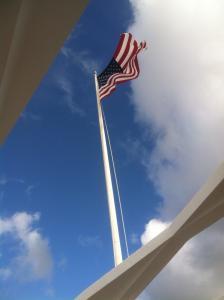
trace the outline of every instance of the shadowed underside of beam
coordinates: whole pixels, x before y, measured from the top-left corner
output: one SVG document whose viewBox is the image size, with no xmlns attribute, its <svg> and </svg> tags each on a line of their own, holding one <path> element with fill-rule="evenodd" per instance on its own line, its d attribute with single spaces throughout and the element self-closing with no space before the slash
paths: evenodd
<svg viewBox="0 0 224 300">
<path fill-rule="evenodd" d="M 166 265 L 183 245 L 190 239 L 203 230 L 217 221 L 224 216 L 224 165 L 223 163 L 215 173 L 175 219 L 171 225 L 158 236 L 133 254 L 121 264 L 103 277 L 77 297 L 78 300 L 106 300 L 130 300 L 135 299 L 154 278 Z"/>
<path fill-rule="evenodd" d="M 0 0 L 0 38 L 1 42 L 0 53 L 0 143 L 2 143 L 13 126 L 17 119 L 39 84 L 69 33 L 81 15 L 89 0 Z"/>
</svg>

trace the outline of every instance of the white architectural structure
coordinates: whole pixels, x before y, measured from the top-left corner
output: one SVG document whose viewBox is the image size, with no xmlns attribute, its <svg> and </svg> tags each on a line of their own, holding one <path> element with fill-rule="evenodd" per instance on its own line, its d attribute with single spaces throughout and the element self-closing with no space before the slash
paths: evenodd
<svg viewBox="0 0 224 300">
<path fill-rule="evenodd" d="M 153 279 L 166 265 L 171 259 L 186 242 L 200 232 L 217 221 L 224 216 L 224 163 L 193 198 L 168 228 L 155 238 L 137 251 L 122 263 L 108 273 L 77 297 L 74 299 L 79 300 L 131 300 L 136 298 Z"/>
<path fill-rule="evenodd" d="M 38 0 L 1 0 L 0 3 L 0 143 L 4 143 L 3 142 L 15 123 L 17 119 L 39 84 L 72 28 L 78 20 L 87 4 L 89 0 L 46 0 L 42 1 Z"/>
</svg>

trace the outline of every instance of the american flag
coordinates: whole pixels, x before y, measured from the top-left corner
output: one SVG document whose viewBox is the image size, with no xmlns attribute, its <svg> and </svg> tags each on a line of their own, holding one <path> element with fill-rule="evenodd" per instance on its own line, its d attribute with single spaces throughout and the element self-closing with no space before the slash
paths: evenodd
<svg viewBox="0 0 224 300">
<path fill-rule="evenodd" d="M 97 76 L 99 89 L 99 98 L 100 100 L 109 95 L 115 89 L 117 84 L 131 80 L 137 78 L 139 74 L 139 67 L 137 57 L 138 54 L 141 50 L 146 48 L 146 42 L 144 41 L 139 44 L 133 37 L 131 33 L 122 33 L 118 45 L 112 59 L 109 64 L 101 74 Z"/>
</svg>

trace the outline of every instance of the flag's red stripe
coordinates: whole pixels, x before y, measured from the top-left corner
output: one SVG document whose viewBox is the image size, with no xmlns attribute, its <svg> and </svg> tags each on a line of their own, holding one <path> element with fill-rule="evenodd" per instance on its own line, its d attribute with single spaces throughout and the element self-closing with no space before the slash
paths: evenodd
<svg viewBox="0 0 224 300">
<path fill-rule="evenodd" d="M 118 55 L 122 47 L 125 37 L 125 33 L 123 33 L 123 35 L 122 33 L 116 50 L 113 56 L 116 61 L 116 58 Z"/>
<path fill-rule="evenodd" d="M 132 68 L 133 67 L 129 67 L 131 68 L 131 73 L 126 74 L 122 74 L 118 73 L 114 76 L 113 75 L 113 79 L 107 87 L 107 88 L 102 91 L 100 91 L 100 99 L 101 99 L 110 93 L 113 88 L 115 88 L 116 84 L 117 83 L 121 83 L 126 82 L 126 81 L 136 77 L 137 73 L 136 75 Z"/>
<path fill-rule="evenodd" d="M 129 73 L 122 73 L 124 74 L 118 73 L 114 74 L 114 76 L 111 76 L 113 80 L 110 80 L 110 84 L 107 87 L 107 88 L 102 91 L 100 91 L 100 99 L 109 95 L 116 87 L 116 83 L 122 83 L 127 81 L 133 79 L 137 78 L 139 74 L 139 68 L 137 58 L 137 53 L 129 62 L 129 64 L 124 71 L 127 71 L 127 68 L 130 67 Z"/>
<path fill-rule="evenodd" d="M 133 35 L 129 34 L 128 41 L 127 43 L 124 51 L 123 54 L 119 60 L 120 61 L 117 61 L 120 66 L 126 57 L 129 51 L 132 40 L 132 36 Z"/>
<path fill-rule="evenodd" d="M 100 95 L 102 95 L 107 92 L 108 89 L 115 84 L 117 80 L 115 79 L 120 78 L 124 78 L 124 80 L 131 75 L 131 76 L 133 75 L 132 72 L 133 68 L 132 67 L 132 63 L 129 63 L 133 61 L 133 59 L 132 59 L 128 61 L 130 69 L 130 70 L 128 74 L 126 73 L 125 72 L 127 72 L 128 65 L 125 70 L 124 69 L 124 73 L 117 73 L 112 75 L 109 79 L 106 85 L 103 86 L 100 90 Z M 137 53 L 135 56 L 135 64 L 137 61 Z"/>
<path fill-rule="evenodd" d="M 138 45 L 136 41 L 134 41 L 133 45 L 134 43 L 134 47 L 131 53 L 129 58 L 125 64 L 126 65 L 121 66 L 124 68 L 122 69 L 125 69 L 129 62 L 132 58 L 137 52 L 138 48 Z"/>
<path fill-rule="evenodd" d="M 126 33 L 121 36 L 119 44 L 115 53 L 114 58 L 116 58 L 120 55 L 121 57 L 118 63 L 122 65 L 122 62 L 126 62 L 124 66 L 122 66 L 123 72 L 121 73 L 116 73 L 112 75 L 111 76 L 108 80 L 106 84 L 99 89 L 99 95 L 100 99 L 102 99 L 107 96 L 111 94 L 111 92 L 115 90 L 116 88 L 116 84 L 122 83 L 136 78 L 138 77 L 140 71 L 137 57 L 138 53 L 143 49 L 146 48 L 146 42 L 144 41 L 139 44 L 141 45 L 138 45 L 137 40 L 133 42 L 132 35 L 127 33 Z M 133 51 L 129 51 L 132 44 L 134 45 Z M 126 35 L 125 48 L 124 50 L 124 41 Z M 128 36 L 128 42 L 127 39 L 127 34 Z M 124 61 L 127 60 L 127 62 Z"/>
<path fill-rule="evenodd" d="M 124 76 L 124 74 L 122 73 L 116 73 L 112 75 L 108 80 L 107 84 L 100 88 L 99 92 L 101 93 L 99 94 L 102 94 L 111 87 L 111 85 L 115 84 L 114 83 L 114 80 L 115 78 L 120 76 Z"/>
</svg>

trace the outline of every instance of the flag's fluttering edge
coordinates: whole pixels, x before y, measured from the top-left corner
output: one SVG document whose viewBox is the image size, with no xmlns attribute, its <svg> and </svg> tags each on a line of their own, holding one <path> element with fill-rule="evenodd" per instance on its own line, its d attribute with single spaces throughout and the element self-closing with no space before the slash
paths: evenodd
<svg viewBox="0 0 224 300">
<path fill-rule="evenodd" d="M 122 33 L 118 45 L 112 59 L 109 64 L 103 72 L 97 77 L 98 81 L 99 89 L 99 98 L 102 99 L 110 94 L 115 89 L 117 84 L 131 80 L 137 78 L 139 74 L 139 67 L 137 57 L 138 54 L 141 50 L 146 48 L 146 42 L 144 41 L 139 44 L 133 37 L 131 33 Z"/>
</svg>

